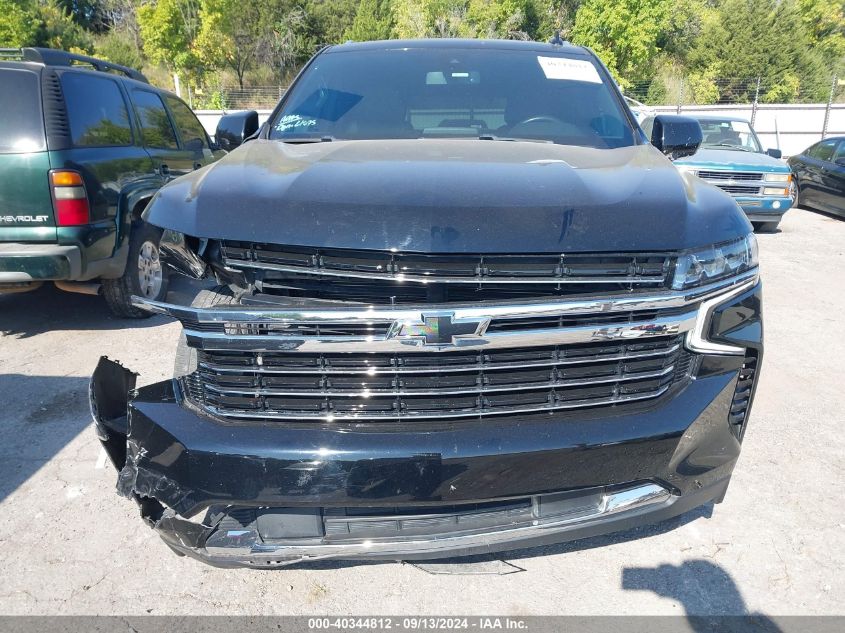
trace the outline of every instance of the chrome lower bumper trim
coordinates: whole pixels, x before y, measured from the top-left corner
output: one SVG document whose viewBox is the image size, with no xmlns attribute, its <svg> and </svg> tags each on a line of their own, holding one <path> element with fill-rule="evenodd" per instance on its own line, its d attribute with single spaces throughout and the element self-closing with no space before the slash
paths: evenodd
<svg viewBox="0 0 845 633">
<path fill-rule="evenodd" d="M 554 516 L 544 519 L 537 516 L 530 523 L 471 533 L 450 535 L 442 533 L 428 537 L 415 536 L 402 539 L 372 539 L 355 542 L 309 544 L 264 543 L 259 540 L 242 547 L 206 548 L 200 553 L 220 560 L 228 558 L 240 561 L 252 558 L 265 562 L 269 559 L 277 565 L 330 558 L 407 557 L 439 555 L 447 556 L 452 551 L 481 547 L 494 547 L 498 544 L 512 542 L 560 532 L 602 521 L 609 518 L 637 514 L 670 504 L 674 496 L 667 490 L 653 482 L 624 489 L 605 492 L 598 503 L 588 511 L 572 515 Z"/>
</svg>

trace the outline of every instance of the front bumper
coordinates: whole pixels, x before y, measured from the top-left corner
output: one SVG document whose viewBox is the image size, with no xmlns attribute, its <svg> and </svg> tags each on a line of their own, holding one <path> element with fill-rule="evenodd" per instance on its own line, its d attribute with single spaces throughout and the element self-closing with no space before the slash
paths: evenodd
<svg viewBox="0 0 845 633">
<path fill-rule="evenodd" d="M 764 198 L 756 196 L 752 197 L 735 197 L 736 201 L 745 213 L 749 220 L 753 222 L 769 222 L 779 220 L 792 206 L 794 201 L 792 197 Z"/>
<path fill-rule="evenodd" d="M 92 409 L 100 437 L 120 472 L 118 491 L 139 501 L 143 516 L 173 549 L 216 565 L 276 566 L 324 558 L 418 559 L 483 553 L 582 538 L 670 518 L 723 496 L 741 448 L 753 387 L 742 420 L 736 418 L 738 385 L 749 357 L 759 364 L 762 351 L 761 290 L 758 284 L 712 309 L 708 340 L 746 348 L 747 355 L 698 354 L 693 378 L 653 401 L 603 407 L 583 411 L 526 415 L 521 419 L 399 424 L 222 422 L 184 403 L 176 379 L 134 390 L 134 374 L 103 358 L 92 380 Z"/>
</svg>

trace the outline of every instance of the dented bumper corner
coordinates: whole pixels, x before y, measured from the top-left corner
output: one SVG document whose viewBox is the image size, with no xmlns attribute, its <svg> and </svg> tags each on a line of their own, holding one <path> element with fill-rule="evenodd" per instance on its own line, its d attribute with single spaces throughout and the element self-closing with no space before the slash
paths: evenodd
<svg viewBox="0 0 845 633">
<path fill-rule="evenodd" d="M 660 407 L 579 423 L 527 419 L 518 426 L 484 423 L 380 430 L 319 424 L 228 424 L 208 417 L 182 400 L 178 378 L 135 389 L 136 374 L 103 357 L 91 380 L 91 407 L 99 437 L 119 472 L 117 492 L 138 502 L 142 517 L 174 551 L 219 566 L 275 567 L 319 559 L 422 559 L 485 553 L 584 538 L 671 518 L 724 495 L 740 447 L 725 422 L 734 387 L 735 371 L 726 368 L 696 381 Z"/>
</svg>

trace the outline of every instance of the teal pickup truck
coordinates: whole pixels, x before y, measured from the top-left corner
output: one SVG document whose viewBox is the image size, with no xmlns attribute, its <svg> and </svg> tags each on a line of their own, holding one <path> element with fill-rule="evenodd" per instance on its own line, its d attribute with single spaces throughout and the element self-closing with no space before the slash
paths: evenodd
<svg viewBox="0 0 845 633">
<path fill-rule="evenodd" d="M 693 156 L 675 161 L 678 168 L 692 173 L 731 194 L 758 231 L 774 231 L 785 213 L 794 203 L 794 190 L 790 168 L 781 158 L 781 150 L 774 149 L 764 150 L 753 128 L 747 120 L 725 116 L 695 116 L 702 128 L 703 142 L 699 149 Z M 643 120 L 642 126 L 646 134 L 650 135 L 653 116 Z"/>
</svg>

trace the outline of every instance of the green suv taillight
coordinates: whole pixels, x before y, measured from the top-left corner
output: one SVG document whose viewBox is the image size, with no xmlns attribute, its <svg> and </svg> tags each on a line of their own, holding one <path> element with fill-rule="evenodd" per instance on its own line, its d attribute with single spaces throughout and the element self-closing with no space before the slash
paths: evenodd
<svg viewBox="0 0 845 633">
<path fill-rule="evenodd" d="M 90 220 L 90 212 L 87 194 L 81 175 L 77 171 L 67 170 L 52 170 L 49 174 L 57 226 L 71 226 L 88 224 Z"/>
</svg>

